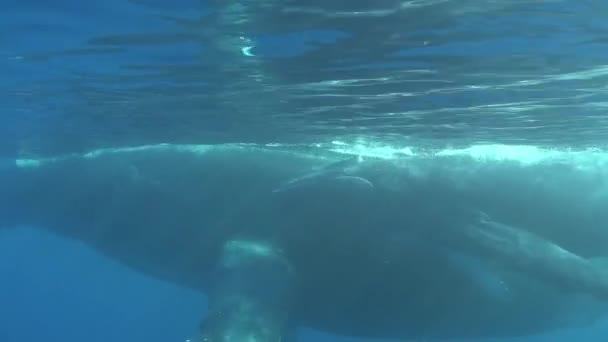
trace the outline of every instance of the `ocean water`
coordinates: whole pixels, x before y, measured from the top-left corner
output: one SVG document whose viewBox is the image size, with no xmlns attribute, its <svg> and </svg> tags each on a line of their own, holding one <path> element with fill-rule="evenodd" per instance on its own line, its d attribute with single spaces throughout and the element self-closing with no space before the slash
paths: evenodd
<svg viewBox="0 0 608 342">
<path fill-rule="evenodd" d="M 319 1 L 285 0 L 250 1 L 156 0 L 113 0 L 91 3 L 79 1 L 0 0 L 0 104 L 0 161 L 33 160 L 86 153 L 99 149 L 164 144 L 218 145 L 235 144 L 302 149 L 314 148 L 365 158 L 396 158 L 430 152 L 448 155 L 467 153 L 477 158 L 516 159 L 528 163 L 567 155 L 586 172 L 590 164 L 599 175 L 606 175 L 608 84 L 606 4 L 600 1 L 520 0 Z M 35 341 L 183 341 L 194 334 L 205 311 L 205 298 L 196 292 L 141 274 L 77 242 L 34 228 L 0 229 L 0 342 Z M 603 341 L 608 333 L 608 322 L 601 321 L 576 329 L 569 328 L 507 341 Z M 500 292 L 492 275 L 462 259 L 485 289 Z M 343 341 L 355 339 L 302 330 L 301 340 Z M 598 188 L 606 181 L 598 178 Z"/>
</svg>

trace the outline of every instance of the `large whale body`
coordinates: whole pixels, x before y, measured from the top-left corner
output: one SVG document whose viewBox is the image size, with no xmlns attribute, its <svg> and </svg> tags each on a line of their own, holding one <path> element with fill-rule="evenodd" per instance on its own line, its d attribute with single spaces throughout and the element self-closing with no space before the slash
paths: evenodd
<svg viewBox="0 0 608 342">
<path fill-rule="evenodd" d="M 608 181 L 607 160 L 600 152 L 538 154 L 534 159 L 483 157 L 479 148 L 402 155 L 397 158 L 360 158 L 323 148 L 307 148 L 236 145 L 199 146 L 161 145 L 130 148 L 96 150 L 90 153 L 33 160 L 6 160 L 0 167 L 0 227 L 31 225 L 47 228 L 63 236 L 81 240 L 103 253 L 147 274 L 208 293 L 210 313 L 202 325 L 202 341 L 274 341 L 285 338 L 294 326 L 300 324 L 336 333 L 359 336 L 397 338 L 430 338 L 517 336 L 591 322 L 607 311 L 604 300 L 608 295 L 608 276 L 601 260 L 608 255 Z M 574 315 L 571 311 L 579 303 L 586 309 Z"/>
</svg>

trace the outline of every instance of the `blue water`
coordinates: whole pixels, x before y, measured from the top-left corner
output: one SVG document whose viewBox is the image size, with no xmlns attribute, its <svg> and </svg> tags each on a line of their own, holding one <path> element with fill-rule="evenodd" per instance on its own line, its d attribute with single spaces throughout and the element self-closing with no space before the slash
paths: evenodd
<svg viewBox="0 0 608 342">
<path fill-rule="evenodd" d="M 452 147 L 479 144 L 517 144 L 559 149 L 606 148 L 608 135 L 608 63 L 608 24 L 605 20 L 608 4 L 601 1 L 466 0 L 384 1 L 241 1 L 245 6 L 228 12 L 226 1 L 162 0 L 55 1 L 1 0 L 0 15 L 0 158 L 33 157 L 86 151 L 100 147 L 166 143 L 326 143 L 335 141 L 398 146 Z M 0 341 L 180 341 L 193 334 L 203 312 L 204 299 L 198 294 L 146 277 L 73 242 L 32 230 L 0 231 Z M 517 341 L 602 341 L 608 331 L 607 323 L 579 330 L 526 338 Z M 308 339 L 338 339 L 305 331 Z"/>
</svg>

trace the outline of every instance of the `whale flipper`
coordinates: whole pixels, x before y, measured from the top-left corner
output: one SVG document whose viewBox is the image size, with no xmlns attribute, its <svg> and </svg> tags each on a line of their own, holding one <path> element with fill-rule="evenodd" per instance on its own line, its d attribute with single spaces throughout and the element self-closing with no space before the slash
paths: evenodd
<svg viewBox="0 0 608 342">
<path fill-rule="evenodd" d="M 354 157 L 325 165 L 310 172 L 288 180 L 278 187 L 273 190 L 273 192 L 278 193 L 292 190 L 292 189 L 311 184 L 316 183 L 323 179 L 333 178 L 338 179 L 341 177 L 350 177 L 360 161 L 358 157 Z M 367 182 L 369 186 L 373 184 L 363 178 L 359 177 L 352 177 Z"/>
<path fill-rule="evenodd" d="M 247 240 L 231 240 L 225 244 L 217 265 L 216 274 L 209 296 L 209 314 L 201 325 L 201 341 L 210 342 L 268 342 L 285 341 L 289 335 L 290 314 L 293 297 L 293 281 L 294 273 L 291 265 L 276 246 L 266 242 Z"/>
<path fill-rule="evenodd" d="M 590 294 L 599 299 L 608 299 L 608 269 L 603 262 L 598 262 L 584 258 L 563 248 L 552 242 L 523 229 L 519 229 L 493 220 L 482 214 L 476 222 L 466 225 L 457 232 L 458 236 L 449 237 L 451 243 L 455 243 L 461 248 L 470 252 L 475 251 L 480 255 L 487 257 L 511 269 L 521 271 L 543 280 L 566 292 L 585 293 Z"/>
</svg>

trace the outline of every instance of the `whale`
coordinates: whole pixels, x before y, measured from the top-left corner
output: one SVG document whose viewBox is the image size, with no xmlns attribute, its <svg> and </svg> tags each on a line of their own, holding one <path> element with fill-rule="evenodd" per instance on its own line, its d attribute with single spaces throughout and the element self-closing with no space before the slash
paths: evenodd
<svg viewBox="0 0 608 342">
<path fill-rule="evenodd" d="M 141 273 L 199 291 L 208 297 L 208 312 L 202 321 L 199 341 L 269 341 L 292 339 L 294 329 L 304 326 L 342 335 L 374 338 L 427 339 L 505 337 L 530 335 L 570 326 L 588 325 L 607 314 L 608 278 L 607 264 L 608 224 L 608 160 L 603 154 L 556 152 L 533 158 L 495 158 L 479 152 L 481 148 L 435 151 L 379 157 L 314 146 L 283 146 L 240 144 L 204 145 L 157 145 L 101 149 L 83 153 L 27 159 L 5 159 L 0 164 L 0 227 L 5 230 L 30 225 L 81 242 Z M 573 314 L 573 307 L 585 308 Z"/>
</svg>

